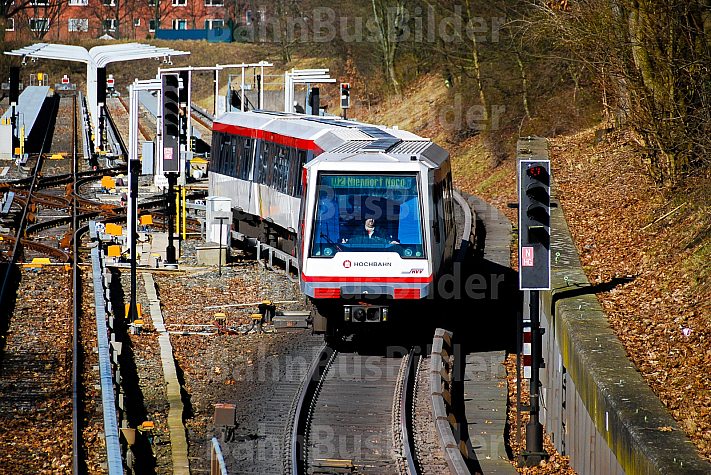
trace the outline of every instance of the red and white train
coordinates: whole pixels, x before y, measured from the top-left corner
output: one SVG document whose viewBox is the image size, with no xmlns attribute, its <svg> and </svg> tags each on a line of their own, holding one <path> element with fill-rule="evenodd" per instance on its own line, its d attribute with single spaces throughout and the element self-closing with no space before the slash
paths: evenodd
<svg viewBox="0 0 711 475">
<path fill-rule="evenodd" d="M 209 171 L 210 194 L 231 197 L 234 229 L 298 257 L 301 289 L 314 305 L 314 331 L 335 334 L 353 325 L 398 320 L 410 305 L 434 295 L 438 278 L 450 268 L 453 257 L 455 234 L 451 170 L 448 152 L 429 140 L 405 131 L 331 118 L 271 112 L 229 112 L 214 121 L 212 152 Z"/>
</svg>

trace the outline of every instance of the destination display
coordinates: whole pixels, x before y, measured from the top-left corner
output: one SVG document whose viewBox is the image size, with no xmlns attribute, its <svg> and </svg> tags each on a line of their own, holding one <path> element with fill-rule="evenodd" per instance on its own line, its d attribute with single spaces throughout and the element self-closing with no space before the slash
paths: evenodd
<svg viewBox="0 0 711 475">
<path fill-rule="evenodd" d="M 416 186 L 416 176 L 378 176 L 356 175 L 325 175 L 322 180 L 322 184 L 327 187 L 336 188 L 367 189 L 377 188 L 382 189 L 396 189 L 409 190 Z"/>
</svg>

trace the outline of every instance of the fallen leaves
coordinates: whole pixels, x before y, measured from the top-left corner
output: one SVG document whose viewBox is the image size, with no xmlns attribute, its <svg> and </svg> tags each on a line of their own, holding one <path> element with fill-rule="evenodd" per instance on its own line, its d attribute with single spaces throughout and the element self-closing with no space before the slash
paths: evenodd
<svg viewBox="0 0 711 475">
<path fill-rule="evenodd" d="M 35 473 L 40 474 L 71 473 L 72 433 L 71 360 L 71 292 L 67 290 L 68 274 L 59 268 L 48 268 L 39 273 L 23 271 L 13 315 L 9 325 L 2 366 L 0 372 L 0 473 Z"/>
<path fill-rule="evenodd" d="M 599 293 L 598 297 L 610 323 L 633 361 L 652 389 L 669 409 L 704 457 L 711 458 L 711 421 L 708 417 L 711 401 L 703 397 L 711 388 L 711 357 L 707 350 L 711 335 L 709 328 L 709 292 L 703 288 L 707 277 L 702 276 L 704 266 L 695 255 L 705 255 L 708 238 L 695 239 L 699 229 L 709 225 L 706 213 L 694 202 L 693 186 L 677 195 L 658 188 L 646 180 L 638 151 L 624 133 L 619 133 L 606 142 L 595 147 L 591 146 L 593 130 L 573 136 L 551 140 L 551 160 L 559 197 L 580 255 L 581 261 L 592 284 L 607 283 L 621 276 L 634 276 L 633 280 L 619 285 L 611 291 Z M 600 176 L 607 177 L 606 183 L 601 183 Z M 660 432 L 672 428 L 661 427 Z"/>
</svg>

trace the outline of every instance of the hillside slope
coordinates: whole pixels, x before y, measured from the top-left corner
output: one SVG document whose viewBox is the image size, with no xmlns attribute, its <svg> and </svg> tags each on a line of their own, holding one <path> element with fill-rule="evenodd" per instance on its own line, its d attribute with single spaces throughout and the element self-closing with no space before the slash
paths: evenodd
<svg viewBox="0 0 711 475">
<path fill-rule="evenodd" d="M 711 331 L 710 327 L 711 305 L 711 264 L 711 198 L 699 190 L 709 189 L 708 177 L 688 179 L 684 187 L 676 190 L 662 190 L 646 179 L 639 143 L 630 132 L 611 134 L 601 141 L 592 128 L 574 135 L 550 139 L 555 192 L 561 202 L 585 270 L 592 284 L 609 284 L 610 291 L 597 294 L 612 326 L 638 369 L 705 458 L 711 459 Z M 482 137 L 476 136 L 464 142 L 451 142 L 440 121 L 428 121 L 422 105 L 447 98 L 447 89 L 434 77 L 427 77 L 402 100 L 363 118 L 378 123 L 399 126 L 432 138 L 449 150 L 452 155 L 455 184 L 464 191 L 480 196 L 493 204 L 515 222 L 517 212 L 506 204 L 516 202 L 515 160 L 511 157 L 495 168 Z"/>
<path fill-rule="evenodd" d="M 602 143 L 595 144 L 595 133 L 591 130 L 572 136 L 551 140 L 552 162 L 557 191 L 589 280 L 593 285 L 606 284 L 612 289 L 598 295 L 610 323 L 625 347 L 630 358 L 706 459 L 711 459 L 711 357 L 709 319 L 708 259 L 711 248 L 708 237 L 709 221 L 709 200 L 701 190 L 708 189 L 708 178 L 690 178 L 683 189 L 664 192 L 649 182 L 643 173 L 642 160 L 635 138 L 631 133 L 615 134 Z"/>
</svg>

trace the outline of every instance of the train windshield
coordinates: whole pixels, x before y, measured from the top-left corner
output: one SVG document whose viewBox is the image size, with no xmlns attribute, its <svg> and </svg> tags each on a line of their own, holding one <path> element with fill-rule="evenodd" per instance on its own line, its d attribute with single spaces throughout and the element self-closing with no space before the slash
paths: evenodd
<svg viewBox="0 0 711 475">
<path fill-rule="evenodd" d="M 311 253 L 311 257 L 331 257 L 338 252 L 396 252 L 404 258 L 424 258 L 424 252 L 418 181 L 417 174 L 319 174 L 318 187 L 318 199 Z"/>
</svg>

